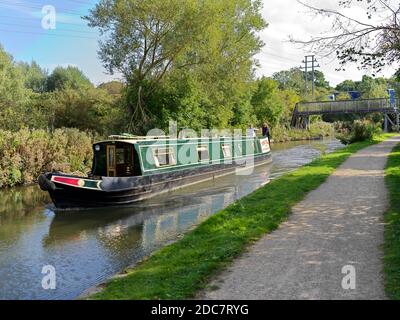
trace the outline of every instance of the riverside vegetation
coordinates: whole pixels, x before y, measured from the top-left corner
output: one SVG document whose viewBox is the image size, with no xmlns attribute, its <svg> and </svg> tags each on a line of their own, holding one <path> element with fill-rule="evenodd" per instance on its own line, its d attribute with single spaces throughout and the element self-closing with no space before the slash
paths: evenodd
<svg viewBox="0 0 400 320">
<path fill-rule="evenodd" d="M 10 186 L 9 187 L 21 184 L 29 184 L 35 181 L 39 174 L 44 171 L 48 171 L 57 170 L 67 172 L 74 172 L 78 174 L 85 174 L 90 170 L 92 158 L 92 142 L 93 136 L 87 133 L 74 129 L 57 129 L 52 132 L 41 130 L 34 130 L 22 129 L 16 132 L 4 131 L 0 130 L 0 187 Z"/>
<path fill-rule="evenodd" d="M 382 132 L 381 127 L 381 123 L 375 123 L 370 120 L 356 120 L 353 122 L 336 122 L 335 125 L 336 137 L 345 145 L 353 143 L 372 139 L 374 135 L 376 135 Z"/>
</svg>

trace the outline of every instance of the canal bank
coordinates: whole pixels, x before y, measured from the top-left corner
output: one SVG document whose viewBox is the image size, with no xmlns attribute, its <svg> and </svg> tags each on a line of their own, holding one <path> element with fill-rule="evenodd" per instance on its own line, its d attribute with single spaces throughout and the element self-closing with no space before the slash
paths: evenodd
<svg viewBox="0 0 400 320">
<path fill-rule="evenodd" d="M 290 218 L 274 232 L 263 237 L 241 257 L 226 271 L 219 275 L 213 283 L 219 287 L 215 290 L 209 290 L 202 295 L 203 299 L 256 299 L 288 300 L 295 299 L 330 300 L 379 300 L 386 299 L 384 284 L 383 262 L 384 254 L 382 249 L 384 242 L 384 214 L 388 206 L 388 198 L 384 170 L 388 156 L 393 148 L 400 142 L 400 137 L 393 137 L 381 143 L 363 149 L 354 154 L 348 159 L 319 187 L 307 195 L 305 199 L 294 206 Z"/>
<path fill-rule="evenodd" d="M 396 300 L 400 300 L 400 231 L 400 194 L 399 190 L 400 182 L 400 143 L 392 151 L 389 156 L 385 172 L 385 179 L 389 194 L 389 206 L 387 211 L 385 214 L 385 228 L 384 261 L 385 285 L 386 293 L 390 299 Z"/>
<path fill-rule="evenodd" d="M 293 172 L 285 175 L 236 202 L 208 219 L 192 231 L 186 234 L 181 240 L 158 251 L 133 269 L 127 270 L 125 274 L 101 286 L 102 291 L 91 296 L 94 299 L 179 299 L 192 298 L 200 290 L 206 287 L 212 277 L 227 266 L 236 258 L 251 244 L 258 240 L 264 235 L 274 230 L 289 216 L 292 206 L 302 200 L 306 194 L 319 186 L 352 154 L 370 145 L 380 142 L 384 139 L 382 136 L 372 141 L 356 143 L 324 156 Z"/>
<path fill-rule="evenodd" d="M 0 190 L 0 275 L 0 299 L 74 299 L 88 288 L 103 282 L 111 276 L 138 262 L 164 246 L 182 238 L 183 234 L 238 199 L 252 192 L 269 181 L 312 161 L 322 153 L 329 153 L 343 146 L 336 140 L 293 142 L 274 145 L 273 164 L 257 168 L 253 175 L 244 178 L 231 175 L 208 183 L 200 184 L 145 201 L 129 208 L 111 210 L 95 210 L 88 212 L 70 212 L 70 214 L 54 214 L 48 196 L 37 187 L 22 187 Z M 57 288 L 53 290 L 45 290 L 41 287 L 42 269 L 44 265 L 53 265 L 57 273 Z"/>
</svg>

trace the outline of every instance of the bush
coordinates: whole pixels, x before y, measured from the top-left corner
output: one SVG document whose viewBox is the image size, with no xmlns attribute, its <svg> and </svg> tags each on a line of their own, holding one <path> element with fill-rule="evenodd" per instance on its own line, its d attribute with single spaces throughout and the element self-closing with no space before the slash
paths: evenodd
<svg viewBox="0 0 400 320">
<path fill-rule="evenodd" d="M 71 173 L 83 174 L 90 170 L 92 159 L 92 142 L 94 138 L 91 134 L 80 131 L 76 129 L 57 129 L 53 133 L 43 130 L 33 130 L 23 129 L 17 132 L 3 131 L 0 130 L 0 187 L 10 187 L 21 184 L 32 184 L 42 172 L 56 170 Z"/>
<path fill-rule="evenodd" d="M 381 132 L 380 126 L 368 120 L 356 120 L 352 123 L 347 122 L 343 123 L 335 123 L 335 128 L 337 132 L 336 137 L 344 144 L 350 144 L 356 142 L 364 141 L 368 140 L 372 140 L 373 136 Z"/>
<path fill-rule="evenodd" d="M 310 124 L 309 130 L 289 128 L 279 125 L 271 129 L 271 137 L 275 143 L 280 142 L 317 139 L 334 135 L 334 128 L 332 124 L 320 121 Z"/>
</svg>

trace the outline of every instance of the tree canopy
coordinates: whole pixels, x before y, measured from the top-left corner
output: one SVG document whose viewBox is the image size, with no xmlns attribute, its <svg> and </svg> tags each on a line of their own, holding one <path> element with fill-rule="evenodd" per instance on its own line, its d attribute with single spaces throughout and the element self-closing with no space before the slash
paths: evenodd
<svg viewBox="0 0 400 320">
<path fill-rule="evenodd" d="M 400 53 L 400 35 L 399 22 L 400 7 L 397 0 L 338 0 L 338 10 L 318 7 L 300 1 L 312 14 L 323 17 L 332 21 L 332 29 L 318 36 L 315 36 L 309 39 L 292 39 L 293 42 L 301 43 L 321 55 L 327 56 L 332 54 L 336 55 L 342 68 L 348 63 L 357 63 L 360 68 L 369 69 L 373 69 L 375 73 L 380 72 L 382 68 L 385 64 L 399 63 Z M 358 14 L 358 10 L 344 10 L 351 7 L 352 5 L 356 5 L 364 10 L 365 16 L 361 18 Z"/>
<path fill-rule="evenodd" d="M 52 91 L 69 88 L 74 89 L 78 89 L 84 87 L 93 87 L 93 85 L 87 77 L 85 76 L 83 72 L 76 67 L 72 66 L 65 67 L 67 68 L 61 67 L 56 67 L 47 79 L 47 83 L 46 86 L 48 91 Z"/>
<path fill-rule="evenodd" d="M 358 91 L 363 99 L 378 98 L 383 98 L 388 96 L 387 90 L 392 87 L 392 83 L 388 79 L 382 78 L 375 78 L 368 76 L 364 75 L 361 81 L 346 80 L 336 86 L 336 90 L 340 92 Z M 349 96 L 346 97 L 349 99 Z"/>
<path fill-rule="evenodd" d="M 0 106 L 4 106 L 20 102 L 24 99 L 26 93 L 25 91 L 26 89 L 24 83 L 23 76 L 20 69 L 16 68 L 13 58 L 0 46 Z"/>
<path fill-rule="evenodd" d="M 44 93 L 47 89 L 47 82 L 48 72 L 40 67 L 39 64 L 34 61 L 30 62 L 32 63 L 19 62 L 18 65 L 22 73 L 25 80 L 25 87 L 37 93 Z"/>
<path fill-rule="evenodd" d="M 202 102 L 208 100 L 207 105 L 212 105 L 213 109 L 204 110 L 209 117 L 208 121 L 222 125 L 227 122 L 216 110 L 225 110 L 224 114 L 229 116 L 234 106 L 231 98 L 234 88 L 243 87 L 253 76 L 254 56 L 263 45 L 256 32 L 262 30 L 266 25 L 260 13 L 261 0 L 223 0 L 219 1 L 209 0 L 200 1 L 194 0 L 173 0 L 167 2 L 163 0 L 101 0 L 86 18 L 91 26 L 99 29 L 104 38 L 100 43 L 99 55 L 109 73 L 120 72 L 124 77 L 128 88 L 127 104 L 137 131 L 154 121 L 154 109 L 159 107 L 150 105 L 157 90 L 171 90 L 173 86 L 166 84 L 164 80 L 181 79 L 190 81 L 191 85 L 197 85 L 208 94 Z M 171 106 L 172 110 L 163 110 L 171 114 L 176 106 Z"/>
</svg>

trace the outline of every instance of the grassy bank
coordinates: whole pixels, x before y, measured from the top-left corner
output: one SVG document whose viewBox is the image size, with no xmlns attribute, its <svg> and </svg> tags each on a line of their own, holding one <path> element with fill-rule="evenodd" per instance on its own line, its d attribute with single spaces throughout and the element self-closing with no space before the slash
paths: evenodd
<svg viewBox="0 0 400 320">
<path fill-rule="evenodd" d="M 389 298 L 398 300 L 400 297 L 400 144 L 394 148 L 389 157 L 386 169 L 386 182 L 389 192 L 389 209 L 385 215 L 385 235 L 384 258 L 385 284 L 386 292 Z"/>
<path fill-rule="evenodd" d="M 293 141 L 306 140 L 310 140 L 322 138 L 327 137 L 333 137 L 335 134 L 335 132 L 333 124 L 328 123 L 320 121 L 321 122 L 315 122 L 310 125 L 309 130 L 290 128 L 291 129 L 281 126 L 277 126 L 271 130 L 272 138 L 275 143 Z"/>
<path fill-rule="evenodd" d="M 265 234 L 277 228 L 279 224 L 287 218 L 293 205 L 303 199 L 308 192 L 316 188 L 342 163 L 353 153 L 369 145 L 382 141 L 385 136 L 381 136 L 373 141 L 367 141 L 353 144 L 345 148 L 324 156 L 293 172 L 285 175 L 236 202 L 225 209 L 214 215 L 187 234 L 179 241 L 160 250 L 131 270 L 127 270 L 125 277 L 114 279 L 107 284 L 102 292 L 95 294 L 90 298 L 99 299 L 183 299 L 193 297 L 198 291 L 206 286 L 210 278 L 243 252 L 246 246 L 257 240 Z"/>
</svg>

